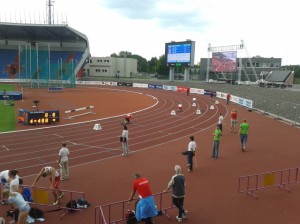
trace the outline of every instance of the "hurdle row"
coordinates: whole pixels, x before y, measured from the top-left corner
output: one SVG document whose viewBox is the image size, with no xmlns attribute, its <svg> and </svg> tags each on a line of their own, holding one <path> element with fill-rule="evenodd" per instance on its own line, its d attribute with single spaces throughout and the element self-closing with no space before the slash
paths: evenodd
<svg viewBox="0 0 300 224">
<path fill-rule="evenodd" d="M 72 119 L 72 118 L 88 114 L 94 114 L 92 110 L 95 107 L 93 106 L 86 106 L 88 107 L 83 107 L 75 109 L 73 109 L 65 111 L 65 114 L 70 114 L 70 116 L 69 116 L 64 119 Z M 88 110 L 88 111 L 83 113 L 71 115 L 73 113 L 75 112 L 82 111 L 84 110 Z"/>
</svg>

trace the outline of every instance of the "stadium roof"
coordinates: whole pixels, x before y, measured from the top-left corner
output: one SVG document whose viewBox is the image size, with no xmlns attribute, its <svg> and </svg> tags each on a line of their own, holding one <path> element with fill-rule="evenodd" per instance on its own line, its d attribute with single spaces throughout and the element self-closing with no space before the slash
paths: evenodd
<svg viewBox="0 0 300 224">
<path fill-rule="evenodd" d="M 59 40 L 63 42 L 87 42 L 87 37 L 83 34 L 71 28 L 66 25 L 51 25 L 53 24 L 48 25 L 24 24 L 4 23 L 0 23 L 0 39 L 7 40 L 11 39 L 16 40 L 40 41 L 55 41 Z"/>
<path fill-rule="evenodd" d="M 287 79 L 291 72 L 290 70 L 276 70 L 278 71 L 273 71 L 267 76 L 265 80 L 269 82 L 285 82 L 286 78 Z"/>
</svg>

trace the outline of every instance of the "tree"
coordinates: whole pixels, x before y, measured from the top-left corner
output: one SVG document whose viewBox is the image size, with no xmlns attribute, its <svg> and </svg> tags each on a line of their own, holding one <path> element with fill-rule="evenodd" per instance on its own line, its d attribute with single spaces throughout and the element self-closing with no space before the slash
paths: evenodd
<svg viewBox="0 0 300 224">
<path fill-rule="evenodd" d="M 155 74 L 157 73 L 157 65 L 158 59 L 156 57 L 152 57 L 150 61 L 148 61 L 149 68 L 149 72 Z"/>
<path fill-rule="evenodd" d="M 160 56 L 157 62 L 157 65 L 156 65 L 158 77 L 163 78 L 167 78 L 169 74 L 169 69 L 167 65 L 166 64 L 166 59 L 165 55 L 161 55 L 163 56 Z"/>
<path fill-rule="evenodd" d="M 118 58 L 117 57 L 119 56 L 115 53 L 111 54 L 110 57 Z"/>
<path fill-rule="evenodd" d="M 132 53 L 127 51 L 123 51 L 119 52 L 119 57 L 124 57 L 125 59 L 125 57 L 129 58 L 133 58 L 131 57 L 132 55 Z"/>
<path fill-rule="evenodd" d="M 132 55 L 131 58 L 137 59 L 138 62 L 136 63 L 138 63 L 137 68 L 138 72 L 149 72 L 149 66 L 147 60 L 139 55 Z"/>
<path fill-rule="evenodd" d="M 294 77 L 300 79 L 300 65 L 288 65 L 280 67 L 283 69 L 287 69 L 293 71 L 294 71 Z"/>
</svg>

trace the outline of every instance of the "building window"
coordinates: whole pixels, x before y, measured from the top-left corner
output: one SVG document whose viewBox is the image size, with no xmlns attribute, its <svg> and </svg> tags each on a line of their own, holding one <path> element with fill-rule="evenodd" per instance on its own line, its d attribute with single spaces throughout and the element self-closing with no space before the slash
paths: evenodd
<svg viewBox="0 0 300 224">
<path fill-rule="evenodd" d="M 274 67 L 273 62 L 272 64 L 271 62 L 270 67 Z"/>
<path fill-rule="evenodd" d="M 247 67 L 250 67 L 250 63 L 248 61 L 247 63 Z"/>
<path fill-rule="evenodd" d="M 256 63 L 255 67 L 260 67 L 259 63 Z"/>
</svg>

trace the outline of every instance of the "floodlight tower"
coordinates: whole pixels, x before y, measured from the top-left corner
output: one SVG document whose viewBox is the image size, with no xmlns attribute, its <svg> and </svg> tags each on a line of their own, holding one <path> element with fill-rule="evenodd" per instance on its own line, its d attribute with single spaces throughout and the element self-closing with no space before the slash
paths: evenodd
<svg viewBox="0 0 300 224">
<path fill-rule="evenodd" d="M 50 25 L 54 23 L 52 20 L 54 13 L 54 0 L 47 0 L 47 12 L 48 16 L 47 14 L 48 20 L 48 24 Z"/>
</svg>

